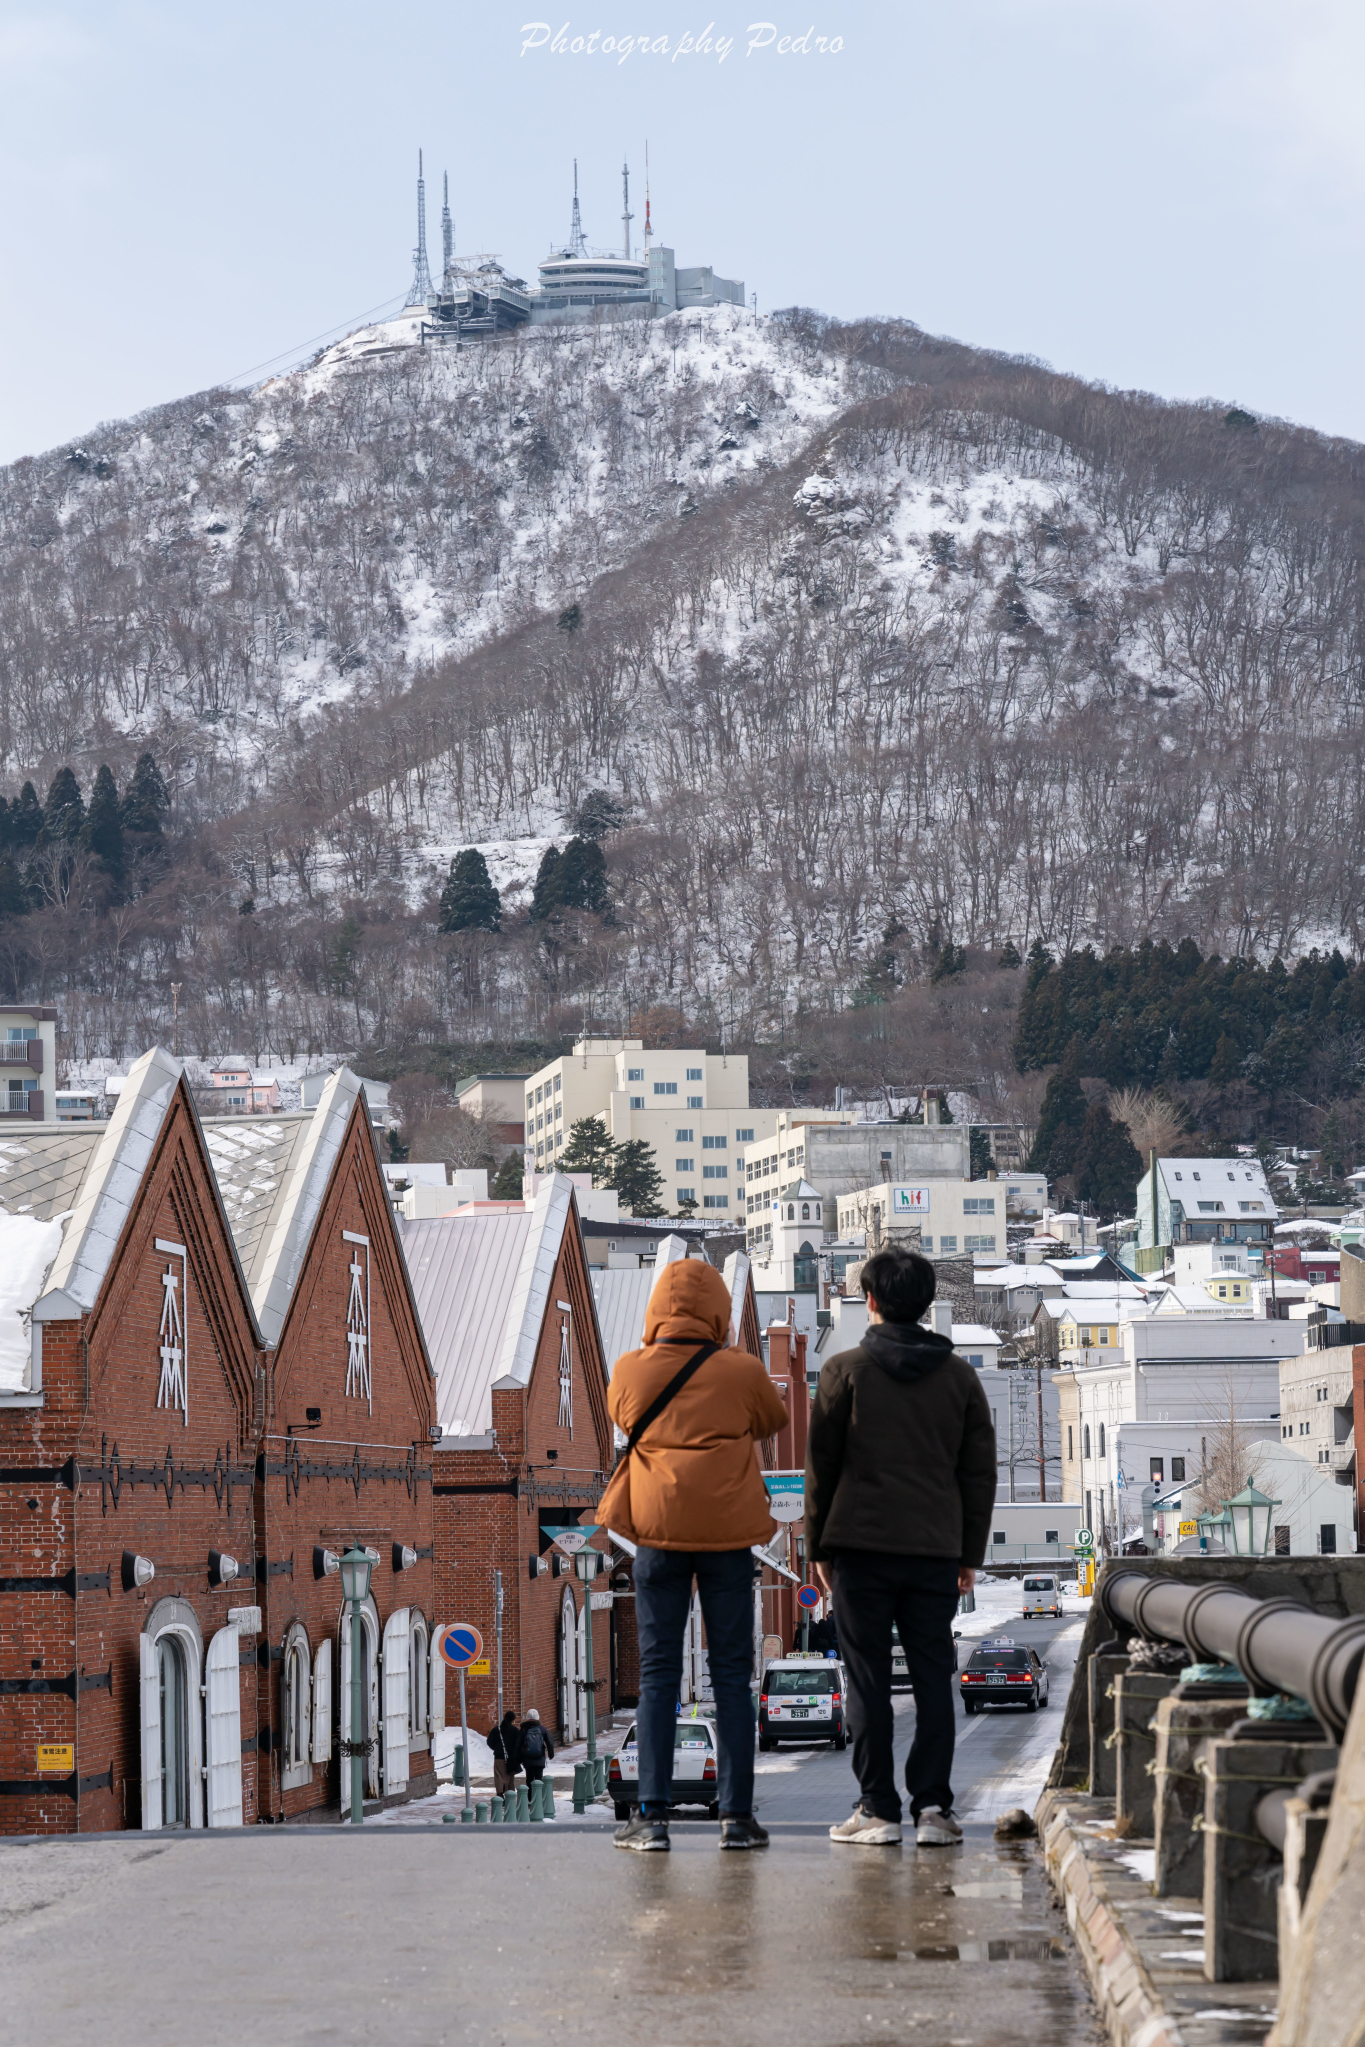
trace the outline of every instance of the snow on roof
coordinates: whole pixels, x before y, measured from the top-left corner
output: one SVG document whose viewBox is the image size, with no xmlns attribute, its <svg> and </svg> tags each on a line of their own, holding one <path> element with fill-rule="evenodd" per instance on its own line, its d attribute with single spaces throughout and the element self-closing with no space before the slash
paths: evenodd
<svg viewBox="0 0 1365 2047">
<path fill-rule="evenodd" d="M 79 1309 L 93 1308 L 180 1078 L 180 1064 L 155 1046 L 134 1063 L 110 1120 L 100 1132 L 46 1284 L 48 1293 L 64 1292 Z"/>
<path fill-rule="evenodd" d="M 315 1109 L 251 1123 L 239 1118 L 206 1120 L 203 1131 L 265 1343 L 277 1343 L 362 1083 L 344 1067 L 330 1077 Z"/>
<path fill-rule="evenodd" d="M 444 1433 L 454 1437 L 485 1434 L 492 1426 L 491 1390 L 502 1381 L 525 1387 L 529 1380 L 569 1216 L 572 1187 L 564 1175 L 546 1177 L 532 1207 L 480 1210 L 398 1224 L 437 1386 L 437 1416 Z"/>
<path fill-rule="evenodd" d="M 962 1323 L 954 1322 L 951 1326 L 952 1341 L 956 1348 L 966 1344 L 982 1346 L 999 1347 L 1003 1339 L 995 1331 L 984 1325 L 976 1323 Z"/>
<path fill-rule="evenodd" d="M 23 1391 L 30 1383 L 31 1345 L 31 1309 L 44 1290 L 45 1280 L 62 1241 L 64 1219 L 47 1219 L 0 1209 L 0 1391 Z"/>
<path fill-rule="evenodd" d="M 1192 1158 L 1158 1158 L 1157 1166 L 1171 1199 L 1179 1199 L 1188 1212 L 1191 1202 L 1260 1200 L 1268 1214 L 1279 1214 L 1260 1162 L 1254 1158 Z"/>
</svg>

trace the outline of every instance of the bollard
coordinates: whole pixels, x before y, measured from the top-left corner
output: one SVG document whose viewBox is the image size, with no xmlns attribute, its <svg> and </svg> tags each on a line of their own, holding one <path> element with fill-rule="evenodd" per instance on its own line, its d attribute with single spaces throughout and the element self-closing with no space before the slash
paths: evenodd
<svg viewBox="0 0 1365 2047">
<path fill-rule="evenodd" d="M 546 1776 L 542 1781 L 542 1818 L 552 1822 L 557 1816 L 555 1807 L 553 1786 L 550 1778 Z"/>
<path fill-rule="evenodd" d="M 1223 1736 L 1246 1711 L 1246 1696 L 1228 1697 L 1223 1687 L 1216 1696 L 1206 1696 L 1200 1686 L 1183 1683 L 1175 1693 L 1158 1702 L 1154 1721 L 1155 1749 L 1153 1765 L 1155 1866 L 1153 1888 L 1155 1896 L 1203 1897 L 1203 1840 L 1193 1823 L 1203 1808 L 1205 1785 L 1201 1764 L 1207 1740 Z"/>
<path fill-rule="evenodd" d="M 517 1792 L 515 1788 L 509 1788 L 503 1795 L 503 1811 L 505 1823 L 515 1822 L 518 1818 L 517 1803 Z"/>
<path fill-rule="evenodd" d="M 1090 1743 L 1090 1765 L 1089 1788 L 1091 1796 L 1113 1798 L 1117 1787 L 1117 1760 L 1112 1739 L 1115 1723 L 1112 1687 L 1118 1674 L 1129 1668 L 1129 1656 L 1110 1643 L 1091 1656 L 1088 1668 L 1088 1684 Z"/>
<path fill-rule="evenodd" d="M 529 1818 L 529 1803 L 527 1787 L 523 1784 L 516 1787 L 516 1807 L 515 1816 L 518 1822 L 525 1823 Z"/>
<path fill-rule="evenodd" d="M 454 1746 L 453 1755 L 453 1773 L 452 1782 L 458 1786 L 465 1782 L 464 1767 L 464 1752 L 463 1745 L 458 1743 Z"/>
<path fill-rule="evenodd" d="M 531 1780 L 528 1789 L 528 1818 L 533 1823 L 539 1823 L 543 1820 L 542 1799 L 542 1780 Z"/>
<path fill-rule="evenodd" d="M 501 1796 L 494 1794 L 489 1801 L 488 1817 L 490 1824 L 498 1824 L 503 1822 L 504 1818 L 503 1800 Z"/>
<path fill-rule="evenodd" d="M 572 1797 L 573 1811 L 580 1816 L 584 1811 L 588 1794 L 586 1781 L 587 1769 L 583 1762 L 575 1762 L 574 1770 Z"/>
<path fill-rule="evenodd" d="M 1116 1753 L 1116 1821 L 1128 1820 L 1130 1839 L 1149 1839 L 1153 1837 L 1155 1779 L 1150 1767 L 1155 1757 L 1154 1715 L 1159 1702 L 1175 1690 L 1179 1681 L 1174 1674 L 1132 1669 L 1119 1673 L 1114 1682 L 1115 1712 L 1114 1746 Z"/>
<path fill-rule="evenodd" d="M 475 1816 L 473 1809 L 469 1807 L 465 1807 L 460 1810 L 459 1819 L 460 1824 L 473 1824 Z"/>
<path fill-rule="evenodd" d="M 489 1820 L 489 1804 L 485 1801 L 480 1800 L 475 1802 L 474 1810 L 475 1818 L 475 1824 L 487 1824 Z"/>
<path fill-rule="evenodd" d="M 599 1756 L 594 1760 L 594 1797 L 600 1797 L 605 1795 L 607 1788 L 607 1762 L 605 1757 Z"/>
<path fill-rule="evenodd" d="M 1210 1982 L 1267 1980 L 1278 1974 L 1278 1897 L 1282 1860 L 1271 1843 L 1258 1833 L 1255 1809 L 1268 1791 L 1296 1787 L 1309 1775 L 1335 1767 L 1338 1750 L 1323 1740 L 1265 1739 L 1210 1740 L 1205 1753 L 1205 1808 L 1200 1829 L 1204 1840 L 1204 1976 Z"/>
<path fill-rule="evenodd" d="M 442 1815 L 443 1824 L 458 1824 L 458 1815 L 454 1812 L 448 1812 Z"/>
</svg>

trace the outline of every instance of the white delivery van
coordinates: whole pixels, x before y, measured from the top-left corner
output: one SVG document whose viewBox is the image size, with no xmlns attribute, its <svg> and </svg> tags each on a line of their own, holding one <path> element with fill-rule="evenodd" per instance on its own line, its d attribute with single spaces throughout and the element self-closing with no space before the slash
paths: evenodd
<svg viewBox="0 0 1365 2047">
<path fill-rule="evenodd" d="M 1063 1611 L 1060 1578 L 1055 1574 L 1036 1573 L 1023 1578 L 1023 1602 L 1022 1613 L 1025 1618 L 1044 1614 L 1061 1615 Z"/>
</svg>

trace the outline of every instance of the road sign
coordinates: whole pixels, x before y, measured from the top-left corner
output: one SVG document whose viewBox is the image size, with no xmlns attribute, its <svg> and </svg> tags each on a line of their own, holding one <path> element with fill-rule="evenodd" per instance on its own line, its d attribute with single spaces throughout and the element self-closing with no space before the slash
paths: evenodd
<svg viewBox="0 0 1365 2047">
<path fill-rule="evenodd" d="M 591 1538 L 598 1530 L 599 1524 L 580 1525 L 572 1524 L 557 1526 L 543 1526 L 541 1533 L 549 1536 L 562 1553 L 572 1556 L 587 1546 Z"/>
<path fill-rule="evenodd" d="M 1197 1521 L 1192 1520 L 1179 1522 L 1179 1538 L 1194 1537 L 1198 1531 Z"/>
<path fill-rule="evenodd" d="M 770 1513 L 780 1522 L 794 1522 L 801 1519 L 804 1513 L 804 1471 L 764 1471 L 763 1476 L 768 1493 Z"/>
<path fill-rule="evenodd" d="M 1076 1531 L 1075 1542 L 1075 1547 L 1082 1549 L 1090 1548 L 1094 1545 L 1092 1531 L 1087 1528 L 1081 1528 Z"/>
<path fill-rule="evenodd" d="M 797 1596 L 798 1603 L 803 1609 L 808 1610 L 812 1609 L 820 1603 L 822 1595 L 819 1589 L 815 1586 L 807 1584 L 800 1587 Z"/>
<path fill-rule="evenodd" d="M 465 1666 L 469 1676 L 489 1676 L 491 1672 L 491 1659 L 483 1657 Z"/>
<path fill-rule="evenodd" d="M 74 1743 L 38 1743 L 36 1755 L 36 1769 L 41 1774 L 67 1774 L 74 1771 Z"/>
<path fill-rule="evenodd" d="M 440 1654 L 447 1664 L 459 1670 L 469 1669 L 483 1658 L 483 1639 L 479 1630 L 471 1624 L 455 1623 L 446 1626 L 439 1631 L 438 1640 Z M 486 1661 L 483 1668 L 486 1674 L 487 1668 Z"/>
<path fill-rule="evenodd" d="M 764 1662 L 781 1659 L 784 1652 L 784 1643 L 781 1635 L 765 1634 L 762 1641 L 762 1658 Z"/>
</svg>

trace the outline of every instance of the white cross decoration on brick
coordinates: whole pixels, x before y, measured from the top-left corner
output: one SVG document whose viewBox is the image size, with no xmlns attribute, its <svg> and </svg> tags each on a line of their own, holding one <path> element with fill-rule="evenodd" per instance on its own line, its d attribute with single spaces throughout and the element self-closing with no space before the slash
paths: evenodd
<svg viewBox="0 0 1365 2047">
<path fill-rule="evenodd" d="M 346 1324 L 348 1350 L 345 1396 L 364 1400 L 372 1411 L 372 1388 L 370 1339 L 369 1239 L 343 1230 L 343 1241 L 357 1247 L 349 1266 L 350 1284 Z M 363 1263 L 360 1255 L 361 1247 L 364 1252 Z"/>
<path fill-rule="evenodd" d="M 156 1406 L 180 1411 L 187 1427 L 187 1348 L 185 1340 L 185 1298 L 181 1281 L 187 1281 L 187 1254 L 185 1246 L 157 1239 L 155 1245 L 156 1252 L 180 1257 L 181 1267 L 179 1274 L 172 1263 L 161 1276 L 163 1299 L 159 1329 L 160 1370 Z"/>
</svg>

